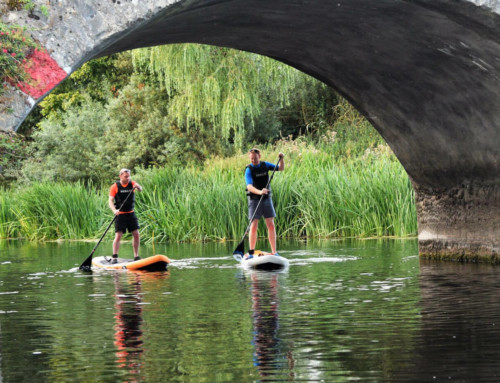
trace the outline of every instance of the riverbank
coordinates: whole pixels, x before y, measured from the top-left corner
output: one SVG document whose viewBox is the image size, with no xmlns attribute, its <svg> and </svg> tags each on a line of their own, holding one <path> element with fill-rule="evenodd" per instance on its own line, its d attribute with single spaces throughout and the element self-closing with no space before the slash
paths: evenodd
<svg viewBox="0 0 500 383">
<path fill-rule="evenodd" d="M 367 151 L 362 157 L 350 159 L 334 159 L 330 153 L 308 147 L 301 147 L 296 146 L 264 151 L 262 160 L 276 162 L 279 150 L 286 152 L 286 170 L 275 175 L 272 186 L 277 217 L 276 224 L 278 237 L 351 237 L 414 236 L 418 232 L 413 191 L 407 174 L 392 153 L 385 147 Z M 137 171 L 133 176 L 144 188 L 144 192 L 137 194 L 136 210 L 141 226 L 141 235 L 144 241 L 167 242 L 224 240 L 240 239 L 248 223 L 243 171 L 248 161 L 247 154 L 229 158 L 213 159 L 202 168 L 164 168 Z M 107 203 L 109 184 L 101 187 L 79 183 L 55 183 L 41 182 L 37 184 L 0 191 L 0 238 L 25 238 L 29 240 L 88 239 L 100 237 L 112 218 Z M 265 225 L 260 225 L 260 235 L 265 235 Z"/>
</svg>

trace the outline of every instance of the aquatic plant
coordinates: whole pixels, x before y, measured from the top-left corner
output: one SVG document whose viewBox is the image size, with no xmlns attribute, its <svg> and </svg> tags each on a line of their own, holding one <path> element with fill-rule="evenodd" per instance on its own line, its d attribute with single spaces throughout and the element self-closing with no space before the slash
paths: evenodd
<svg viewBox="0 0 500 383">
<path fill-rule="evenodd" d="M 276 174 L 273 181 L 273 197 L 277 214 L 277 232 L 280 237 L 339 237 L 404 236 L 415 235 L 417 231 L 413 190 L 405 171 L 389 150 L 381 148 L 371 151 L 362 157 L 346 161 L 333 159 L 330 154 L 302 145 L 288 151 L 286 172 Z M 240 239 L 248 223 L 243 171 L 248 161 L 246 154 L 226 159 L 214 159 L 206 163 L 204 169 L 178 167 L 143 170 L 132 175 L 146 190 L 137 194 L 137 210 L 143 239 L 147 241 L 153 237 L 159 242 L 226 240 Z M 0 195 L 0 237 L 24 237 L 32 239 L 78 239 L 99 237 L 112 216 L 107 206 L 107 185 L 97 191 L 95 186 L 85 186 L 79 183 L 42 183 L 15 190 L 1 190 Z M 274 162 L 282 148 L 276 147 L 266 152 L 265 159 Z M 263 223 L 259 229 L 261 235 L 267 235 Z"/>
</svg>

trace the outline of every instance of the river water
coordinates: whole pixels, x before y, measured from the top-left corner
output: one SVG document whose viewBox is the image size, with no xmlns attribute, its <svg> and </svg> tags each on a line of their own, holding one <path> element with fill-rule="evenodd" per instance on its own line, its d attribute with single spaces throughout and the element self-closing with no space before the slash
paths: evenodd
<svg viewBox="0 0 500 383">
<path fill-rule="evenodd" d="M 277 381 L 318 382 L 500 382 L 500 283 L 498 266 L 421 261 L 418 257 L 417 241 L 385 239 L 299 242 L 279 242 L 281 254 L 290 259 L 290 268 L 284 272 L 253 272 L 240 269 L 231 255 L 236 243 L 214 243 L 193 245 L 141 246 L 141 255 L 165 254 L 173 260 L 168 271 L 152 273 L 78 271 L 77 266 L 89 255 L 95 243 L 72 242 L 35 244 L 17 241 L 0 242 L 0 382 L 242 382 Z M 103 242 L 95 255 L 107 255 L 111 244 Z M 131 244 L 125 242 L 120 256 L 131 256 Z"/>
</svg>

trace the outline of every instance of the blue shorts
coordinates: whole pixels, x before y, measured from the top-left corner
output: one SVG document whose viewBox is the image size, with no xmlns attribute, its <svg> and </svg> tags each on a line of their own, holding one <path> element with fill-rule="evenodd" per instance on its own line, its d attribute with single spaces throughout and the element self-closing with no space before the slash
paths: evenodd
<svg viewBox="0 0 500 383">
<path fill-rule="evenodd" d="M 256 213 L 255 214 L 254 219 L 259 219 L 262 217 L 267 218 L 271 218 L 276 217 L 276 215 L 272 200 L 272 198 L 263 198 Z M 259 202 L 258 198 L 256 200 L 248 198 L 248 214 L 249 214 L 248 218 L 251 219 Z"/>
</svg>

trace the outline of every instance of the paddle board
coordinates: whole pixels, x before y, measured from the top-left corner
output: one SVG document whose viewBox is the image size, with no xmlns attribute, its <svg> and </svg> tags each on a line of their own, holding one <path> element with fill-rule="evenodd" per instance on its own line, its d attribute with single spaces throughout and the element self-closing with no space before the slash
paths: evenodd
<svg viewBox="0 0 500 383">
<path fill-rule="evenodd" d="M 244 255 L 240 262 L 243 267 L 247 268 L 251 268 L 261 270 L 277 270 L 285 268 L 289 266 L 289 260 L 279 255 L 274 255 L 270 253 L 266 253 L 259 250 L 255 250 L 253 258 L 248 258 L 248 254 Z"/>
<path fill-rule="evenodd" d="M 134 271 L 138 270 L 151 271 L 162 271 L 167 270 L 168 265 L 170 262 L 169 258 L 163 255 L 156 255 L 149 257 L 135 261 L 128 259 L 118 258 L 116 263 L 111 263 L 111 257 L 103 257 L 105 256 L 97 257 L 92 259 L 92 266 L 96 268 L 102 269 L 113 270 L 127 270 Z"/>
</svg>

